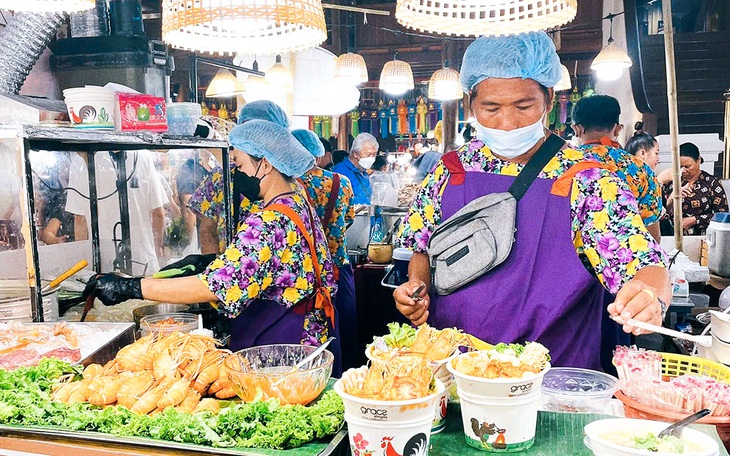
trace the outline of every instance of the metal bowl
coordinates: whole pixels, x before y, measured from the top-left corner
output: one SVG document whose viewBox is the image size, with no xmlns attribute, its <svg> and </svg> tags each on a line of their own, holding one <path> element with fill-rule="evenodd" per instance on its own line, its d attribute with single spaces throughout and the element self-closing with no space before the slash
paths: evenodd
<svg viewBox="0 0 730 456">
<path fill-rule="evenodd" d="M 157 303 L 157 304 L 142 306 L 135 309 L 132 312 L 135 324 L 135 329 L 140 331 L 140 323 L 141 319 L 147 316 L 158 314 L 164 314 L 185 312 L 189 312 L 191 309 L 191 305 L 185 304 Z"/>
</svg>

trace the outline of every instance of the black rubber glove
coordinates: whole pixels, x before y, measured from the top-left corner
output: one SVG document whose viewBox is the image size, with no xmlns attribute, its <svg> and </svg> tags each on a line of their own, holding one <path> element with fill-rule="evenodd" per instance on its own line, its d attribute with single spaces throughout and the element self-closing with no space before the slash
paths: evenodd
<svg viewBox="0 0 730 456">
<path fill-rule="evenodd" d="M 217 255 L 215 254 L 208 254 L 204 255 L 198 254 L 191 254 L 176 262 L 170 264 L 160 269 L 160 271 L 177 270 L 182 270 L 181 273 L 175 276 L 178 277 L 196 275 L 203 272 L 207 267 L 211 263 L 216 259 Z"/>
<path fill-rule="evenodd" d="M 82 296 L 86 298 L 91 295 L 101 300 L 104 305 L 115 305 L 130 299 L 143 299 L 141 288 L 141 278 L 130 278 L 124 277 L 114 274 L 98 274 L 90 279 L 87 283 Z"/>
</svg>

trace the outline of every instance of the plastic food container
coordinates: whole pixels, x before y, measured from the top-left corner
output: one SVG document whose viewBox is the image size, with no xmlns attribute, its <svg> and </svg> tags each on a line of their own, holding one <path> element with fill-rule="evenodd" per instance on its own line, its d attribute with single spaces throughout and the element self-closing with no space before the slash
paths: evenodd
<svg viewBox="0 0 730 456">
<path fill-rule="evenodd" d="M 572 368 L 559 368 L 551 369 L 545 376 L 543 380 L 543 406 L 545 410 L 551 411 L 589 413 L 601 413 L 605 411 L 611 399 L 618 388 L 618 379 L 610 375 L 600 372 L 586 369 Z"/>
<path fill-rule="evenodd" d="M 196 315 L 188 313 L 177 312 L 179 313 L 174 313 L 156 314 L 145 317 L 140 320 L 140 327 L 142 336 L 146 335 L 152 332 L 158 333 L 159 331 L 164 336 L 177 331 L 188 333 L 198 328 L 198 320 Z"/>
<path fill-rule="evenodd" d="M 74 128 L 97 129 L 115 129 L 115 110 L 117 106 L 117 97 L 115 92 L 101 87 L 88 86 L 86 87 L 65 89 L 63 92 L 70 120 Z"/>
<path fill-rule="evenodd" d="M 185 136 L 193 136 L 197 127 L 198 121 L 201 115 L 201 106 L 196 103 L 183 102 L 177 103 L 169 103 L 166 105 L 167 111 L 167 119 L 168 129 L 167 133 L 170 135 Z"/>
<path fill-rule="evenodd" d="M 334 357 L 330 351 L 325 350 L 307 365 L 292 373 L 288 373 L 292 367 L 314 351 L 317 347 L 307 345 L 285 344 L 272 344 L 253 347 L 236 352 L 225 361 L 232 387 L 243 401 L 252 402 L 260 391 L 263 395 L 262 400 L 277 398 L 283 404 L 300 404 L 305 405 L 316 399 L 325 388 L 331 375 Z"/>
<path fill-rule="evenodd" d="M 620 436 L 646 435 L 649 431 L 655 435 L 668 426 L 667 422 L 632 419 L 605 419 L 591 422 L 584 427 L 585 436 L 584 443 L 592 451 L 595 456 L 613 456 L 650 455 L 665 456 L 671 453 L 659 452 L 649 452 L 645 450 L 634 449 L 611 441 L 611 435 Z M 713 438 L 699 431 L 685 427 L 680 433 L 679 438 L 691 445 L 690 450 L 681 454 L 695 456 L 712 456 L 719 455 L 719 446 Z"/>
</svg>

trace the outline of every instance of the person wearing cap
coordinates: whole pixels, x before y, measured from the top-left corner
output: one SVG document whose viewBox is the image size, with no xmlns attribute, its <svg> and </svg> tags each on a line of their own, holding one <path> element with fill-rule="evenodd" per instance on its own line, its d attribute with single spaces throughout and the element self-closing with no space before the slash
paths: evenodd
<svg viewBox="0 0 730 456">
<path fill-rule="evenodd" d="M 656 241 L 661 241 L 659 222 L 662 212 L 661 188 L 651 167 L 638 158 L 626 152 L 616 140 L 623 127 L 618 123 L 621 110 L 617 99 L 607 95 L 595 95 L 580 99 L 574 106 L 572 112 L 573 131 L 581 149 L 595 157 L 600 162 L 616 167 L 616 175 L 624 181 L 637 200 L 639 212 L 645 225 Z"/>
<path fill-rule="evenodd" d="M 316 291 L 334 296 L 336 289 L 333 267 L 322 226 L 305 197 L 298 192 L 294 180 L 312 167 L 314 159 L 284 127 L 268 121 L 253 120 L 234 127 L 228 138 L 233 148 L 232 155 L 237 170 L 248 176 L 250 183 L 244 196 L 257 204 L 258 209 L 243 214 L 233 241 L 202 273 L 194 276 L 161 279 L 151 278 L 125 278 L 111 274 L 97 275 L 88 282 L 83 296 L 95 295 L 107 306 L 129 299 L 146 299 L 175 303 L 217 302 L 218 312 L 232 319 L 230 349 L 237 350 L 251 346 L 280 343 L 319 345 L 335 334 L 335 311 L 330 300 L 311 300 Z M 314 246 L 309 245 L 313 236 Z M 335 353 L 338 364 L 340 355 Z"/>
<path fill-rule="evenodd" d="M 303 174 L 299 179 L 323 226 L 333 264 L 338 289 L 334 305 L 338 313 L 339 329 L 340 333 L 353 335 L 357 334 L 356 300 L 353 270 L 347 252 L 345 233 L 348 225 L 354 221 L 353 190 L 350 182 L 347 177 L 323 169 L 316 165 Z M 303 129 L 294 129 L 291 134 L 315 157 L 315 163 L 324 156 L 325 150 L 321 141 L 313 132 Z M 357 367 L 355 363 L 363 348 L 356 346 L 356 337 L 345 337 L 341 341 L 343 368 Z"/>
<path fill-rule="evenodd" d="M 360 133 L 354 139 L 348 156 L 333 167 L 333 171 L 346 176 L 350 181 L 353 187 L 354 197 L 354 204 L 370 204 L 372 193 L 368 172 L 374 163 L 378 152 L 379 146 L 376 138 L 369 133 Z"/>
<path fill-rule="evenodd" d="M 216 254 L 222 252 L 226 245 L 225 232 L 225 221 L 223 209 L 223 166 L 217 166 L 212 169 L 189 199 L 188 204 L 189 209 L 200 217 L 199 239 L 201 254 Z M 258 100 L 246 104 L 240 111 L 238 118 L 239 125 L 255 119 L 271 121 L 285 128 L 289 128 L 290 122 L 284 110 L 274 102 L 267 100 Z M 238 223 L 239 213 L 257 209 L 249 200 L 242 197 L 242 183 L 249 182 L 245 179 L 238 179 L 239 185 L 236 189 L 236 178 L 235 167 L 231 162 L 230 169 L 232 176 L 231 181 L 234 185 L 233 206 L 234 225 Z"/>
<path fill-rule="evenodd" d="M 663 304 L 672 298 L 664 253 L 647 231 L 638 212 L 634 196 L 616 175 L 582 151 L 564 147 L 549 161 L 517 204 L 515 241 L 505 262 L 449 295 L 428 294 L 431 278 L 428 250 L 429 240 L 437 226 L 475 198 L 507 190 L 524 166 L 546 140 L 545 117 L 553 103 L 553 88 L 560 78 L 560 62 L 551 39 L 543 31 L 510 36 L 477 38 L 466 50 L 461 68 L 461 82 L 475 120 L 476 138 L 454 152 L 445 155 L 423 182 L 399 232 L 397 245 L 415 250 L 408 271 L 409 280 L 394 291 L 397 309 L 417 326 L 427 321 L 438 328 L 457 327 L 490 343 L 538 341 L 550 349 L 554 365 L 600 369 L 601 321 L 610 314 L 625 321 L 631 318 L 656 324 L 662 323 Z M 603 288 L 618 296 L 607 308 L 602 304 Z M 638 334 L 642 331 L 626 323 L 624 331 Z M 414 293 L 422 286 L 427 290 L 414 297 Z M 451 179 L 456 172 L 460 179 Z"/>
<path fill-rule="evenodd" d="M 718 212 L 729 212 L 727 196 L 720 180 L 700 168 L 702 161 L 699 149 L 695 144 L 688 142 L 680 145 L 680 164 L 682 171 L 681 179 L 682 183 L 681 193 L 682 197 L 682 227 L 685 235 L 704 235 L 714 214 Z M 673 194 L 673 184 L 671 180 L 671 169 L 662 173 L 666 182 L 662 189 L 668 220 L 673 220 L 674 215 Z"/>
</svg>

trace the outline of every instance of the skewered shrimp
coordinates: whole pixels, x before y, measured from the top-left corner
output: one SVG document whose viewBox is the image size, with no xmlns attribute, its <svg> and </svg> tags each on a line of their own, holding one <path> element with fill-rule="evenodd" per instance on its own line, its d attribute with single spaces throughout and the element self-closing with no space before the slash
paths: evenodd
<svg viewBox="0 0 730 456">
<path fill-rule="evenodd" d="M 181 378 L 173 383 L 157 403 L 157 407 L 162 409 L 175 406 L 181 403 L 185 399 L 190 387 L 190 379 L 186 378 Z"/>
<path fill-rule="evenodd" d="M 180 412 L 193 413 L 197 408 L 200 402 L 200 394 L 196 391 L 190 390 L 184 400 L 174 408 Z"/>
<path fill-rule="evenodd" d="M 154 334 L 150 334 L 143 337 L 134 343 L 123 348 L 117 353 L 116 360 L 121 370 L 126 370 L 136 372 L 144 369 L 143 359 L 144 355 L 151 347 L 154 341 Z"/>
<path fill-rule="evenodd" d="M 117 393 L 117 403 L 129 409 L 133 406 L 140 396 L 146 392 L 154 383 L 154 376 L 149 372 L 146 371 L 137 373 L 123 383 Z"/>
<path fill-rule="evenodd" d="M 71 382 L 64 384 L 60 384 L 60 387 L 53 392 L 52 397 L 53 400 L 61 402 L 68 402 L 70 395 L 79 387 L 81 382 Z"/>
<path fill-rule="evenodd" d="M 218 366 L 219 370 L 219 374 L 217 379 L 212 383 L 208 389 L 208 394 L 213 395 L 222 389 L 226 389 L 230 386 L 230 382 L 227 368 L 226 367 L 224 362 Z"/>
<path fill-rule="evenodd" d="M 219 401 L 211 398 L 203 398 L 198 404 L 193 413 L 203 412 L 201 411 L 208 410 L 212 412 L 212 413 L 217 414 L 220 410 L 220 405 Z"/>
<path fill-rule="evenodd" d="M 82 375 L 84 379 L 91 378 L 93 378 L 97 376 L 102 374 L 104 371 L 104 367 L 98 364 L 89 364 L 84 370 Z"/>
<path fill-rule="evenodd" d="M 139 398 L 130 409 L 133 413 L 142 414 L 147 414 L 155 409 L 167 386 L 167 383 L 162 383 L 150 389 Z"/>
<path fill-rule="evenodd" d="M 88 399 L 91 404 L 100 406 L 114 404 L 117 400 L 117 394 L 121 387 L 134 373 L 128 372 L 124 372 L 115 377 L 103 377 L 107 380 L 105 385 Z"/>
</svg>

